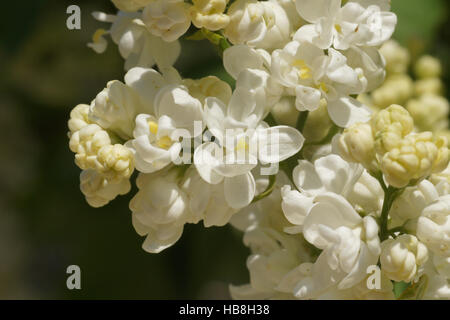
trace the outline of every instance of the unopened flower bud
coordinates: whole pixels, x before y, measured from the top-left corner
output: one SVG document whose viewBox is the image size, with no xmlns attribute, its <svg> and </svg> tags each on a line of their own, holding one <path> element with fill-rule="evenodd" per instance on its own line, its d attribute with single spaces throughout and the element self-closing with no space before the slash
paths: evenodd
<svg viewBox="0 0 450 320">
<path fill-rule="evenodd" d="M 408 50 L 400 45 L 394 40 L 390 40 L 384 43 L 380 49 L 381 54 L 385 58 L 386 62 L 386 71 L 391 74 L 406 73 L 410 62 L 410 55 Z"/>
<path fill-rule="evenodd" d="M 416 95 L 418 96 L 426 94 L 442 95 L 444 90 L 444 86 L 441 79 L 439 78 L 425 78 L 427 79 L 422 79 L 415 82 L 414 85 L 414 90 Z"/>
<path fill-rule="evenodd" d="M 98 166 L 97 170 L 101 172 L 104 176 L 113 181 L 117 181 L 121 179 L 126 179 L 130 177 L 133 172 L 134 168 L 134 159 L 133 152 L 126 147 L 120 144 L 115 144 L 102 147 L 99 151 L 97 156 L 97 160 Z"/>
<path fill-rule="evenodd" d="M 154 0 L 112 0 L 112 1 L 117 8 L 124 11 L 131 11 L 129 12 L 136 11 L 144 7 L 148 4 Z"/>
<path fill-rule="evenodd" d="M 284 96 L 274 105 L 271 111 L 272 114 L 277 123 L 281 125 L 287 125 L 295 127 L 297 118 L 299 113 L 295 106 L 295 97 Z"/>
<path fill-rule="evenodd" d="M 327 103 L 325 99 L 321 99 L 319 106 L 316 110 L 310 112 L 307 119 L 303 132 L 303 134 L 307 140 L 313 142 L 319 141 L 324 138 L 325 138 L 332 126 L 332 122 L 328 114 Z"/>
<path fill-rule="evenodd" d="M 414 70 L 417 77 L 421 79 L 430 78 L 438 78 L 441 76 L 442 72 L 442 66 L 440 62 L 437 58 L 427 55 L 425 55 L 418 59 L 414 66 Z"/>
<path fill-rule="evenodd" d="M 406 109 L 398 105 L 391 105 L 391 106 L 381 111 L 374 116 L 371 121 L 372 130 L 375 140 L 375 146 L 376 152 L 382 155 L 383 154 L 399 146 L 402 138 L 414 130 L 414 123 L 412 118 Z"/>
<path fill-rule="evenodd" d="M 86 200 L 90 206 L 96 208 L 101 207 L 107 204 L 119 195 L 123 195 L 129 192 L 131 188 L 131 185 L 129 179 L 123 179 L 113 182 L 105 177 L 100 173 L 95 170 L 90 169 L 82 171 L 80 178 L 80 187 L 81 191 L 85 196 Z"/>
<path fill-rule="evenodd" d="M 416 99 L 410 100 L 406 106 L 414 120 L 415 126 L 421 131 L 431 131 L 444 130 L 448 128 L 448 116 L 450 108 L 447 99 L 438 95 L 425 94 Z"/>
<path fill-rule="evenodd" d="M 112 144 L 108 133 L 99 126 L 95 124 L 91 124 L 78 131 L 73 134 L 70 140 L 69 145 L 72 152 L 76 153 L 75 157 L 75 161 L 78 166 L 83 170 L 88 169 L 96 168 L 97 154 L 102 147 Z"/>
<path fill-rule="evenodd" d="M 72 110 L 70 114 L 70 119 L 68 122 L 68 126 L 70 131 L 69 133 L 69 137 L 74 133 L 79 130 L 91 123 L 88 118 L 88 117 L 90 106 L 85 104 L 79 104 L 73 109 Z"/>
<path fill-rule="evenodd" d="M 229 24 L 230 20 L 228 15 L 224 14 L 228 1 L 229 0 L 193 0 L 193 6 L 191 7 L 189 12 L 192 19 L 193 24 L 198 28 L 205 28 L 212 31 L 216 31 L 225 28 Z"/>
<path fill-rule="evenodd" d="M 225 82 L 214 76 L 209 76 L 197 80 L 189 79 L 184 79 L 183 84 L 188 88 L 189 94 L 193 97 L 197 99 L 203 104 L 204 104 L 206 97 L 215 97 L 217 98 L 226 104 L 228 104 L 232 94 L 232 90 L 230 86 Z"/>
<path fill-rule="evenodd" d="M 358 162 L 362 164 L 370 170 L 376 169 L 374 142 L 372 131 L 370 124 L 364 123 L 358 123 L 346 129 L 340 137 L 338 143 L 341 156 L 346 160 L 352 162 Z"/>
<path fill-rule="evenodd" d="M 381 244 L 381 252 L 380 261 L 383 272 L 392 280 L 400 282 L 400 281 L 409 282 L 415 279 L 420 273 L 420 267 L 428 260 L 428 251 L 426 246 L 417 240 L 415 236 L 407 234 L 403 234 L 395 239 L 388 239 Z"/>
<path fill-rule="evenodd" d="M 414 180 L 420 180 L 430 175 L 431 173 L 441 171 L 447 166 L 449 154 L 445 138 L 439 138 L 434 142 L 432 132 L 423 132 L 419 134 L 411 134 L 401 140 L 400 145 L 386 153 L 382 158 L 380 167 L 387 181 L 390 185 L 398 188 L 402 188 L 408 185 L 408 183 Z"/>
<path fill-rule="evenodd" d="M 413 95 L 414 91 L 414 84 L 412 80 L 408 75 L 404 74 L 398 74 L 388 77 L 382 86 L 372 92 L 372 99 L 375 105 L 381 108 L 384 108 L 392 104 L 403 104 Z"/>
</svg>

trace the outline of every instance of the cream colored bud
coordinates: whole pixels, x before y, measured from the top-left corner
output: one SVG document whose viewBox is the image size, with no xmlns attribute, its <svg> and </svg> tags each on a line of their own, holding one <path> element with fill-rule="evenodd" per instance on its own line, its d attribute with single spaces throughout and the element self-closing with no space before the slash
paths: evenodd
<svg viewBox="0 0 450 320">
<path fill-rule="evenodd" d="M 121 179 L 126 179 L 130 177 L 133 172 L 134 168 L 134 156 L 132 151 L 128 148 L 120 144 L 116 144 L 114 145 L 108 145 L 101 148 L 98 153 L 97 158 L 97 170 L 103 174 L 107 178 L 112 181 L 118 182 Z"/>
<path fill-rule="evenodd" d="M 96 208 L 101 207 L 107 204 L 119 195 L 123 195 L 128 193 L 131 189 L 131 185 L 129 179 L 122 179 L 116 182 L 110 181 L 97 171 L 91 169 L 82 171 L 80 178 L 80 188 L 81 192 L 85 195 L 86 200 L 90 206 Z"/>
<path fill-rule="evenodd" d="M 432 78 L 438 78 L 441 76 L 442 72 L 442 67 L 441 62 L 437 58 L 427 55 L 425 55 L 418 59 L 414 66 L 414 70 L 415 74 L 419 79 Z"/>
<path fill-rule="evenodd" d="M 358 162 L 364 165 L 368 170 L 375 170 L 377 166 L 376 163 L 373 134 L 370 124 L 364 123 L 358 123 L 344 130 L 343 134 L 340 136 L 338 144 L 341 156 L 346 160 L 352 162 Z"/>
<path fill-rule="evenodd" d="M 412 118 L 406 109 L 398 105 L 391 105 L 391 106 L 383 110 L 374 115 L 371 120 L 372 131 L 375 139 L 375 146 L 376 152 L 382 155 L 383 154 L 399 146 L 402 138 L 414 130 L 414 123 Z"/>
<path fill-rule="evenodd" d="M 197 80 L 189 79 L 184 79 L 183 84 L 188 88 L 189 94 L 193 97 L 197 99 L 203 104 L 204 104 L 206 97 L 215 97 L 217 98 L 226 104 L 228 104 L 231 98 L 232 90 L 228 83 L 225 82 L 214 76 L 208 76 Z"/>
<path fill-rule="evenodd" d="M 450 157 L 447 138 L 444 136 L 439 136 L 436 138 L 435 145 L 436 145 L 438 149 L 438 153 L 436 158 L 433 164 L 432 172 L 434 173 L 438 173 L 446 169 L 448 165 L 450 159 L 448 158 Z"/>
<path fill-rule="evenodd" d="M 295 97 L 287 96 L 283 96 L 273 107 L 271 112 L 276 122 L 281 125 L 287 125 L 295 127 L 297 118 L 299 113 L 295 106 Z"/>
<path fill-rule="evenodd" d="M 404 74 L 398 74 L 388 77 L 382 86 L 372 92 L 372 99 L 374 104 L 381 108 L 384 108 L 392 104 L 403 104 L 413 95 L 414 91 L 414 83 L 412 79 L 408 75 Z"/>
<path fill-rule="evenodd" d="M 303 134 L 306 140 L 312 142 L 317 142 L 325 138 L 332 126 L 332 122 L 328 114 L 327 103 L 325 99 L 321 99 L 319 106 L 316 110 L 309 112 L 309 113 L 303 132 Z"/>
<path fill-rule="evenodd" d="M 229 24 L 230 20 L 229 16 L 224 13 L 228 0 L 193 0 L 193 5 L 189 11 L 193 24 L 198 28 L 205 28 L 212 31 L 216 31 L 225 28 Z"/>
<path fill-rule="evenodd" d="M 407 234 L 403 234 L 395 239 L 388 239 L 381 244 L 381 252 L 380 261 L 382 270 L 391 280 L 409 282 L 413 280 L 419 276 L 421 268 L 428 258 L 428 251 L 426 246 L 417 240 L 415 236 Z"/>
<path fill-rule="evenodd" d="M 390 40 L 383 44 L 383 45 L 380 49 L 381 54 L 385 58 L 386 62 L 386 71 L 391 74 L 406 73 L 408 69 L 410 62 L 410 56 L 409 51 L 405 48 L 399 45 L 399 43 L 394 40 Z"/>
<path fill-rule="evenodd" d="M 97 164 L 97 155 L 99 151 L 102 147 L 110 145 L 111 141 L 108 133 L 99 126 L 95 124 L 91 124 L 78 131 L 73 134 L 70 140 L 69 145 L 72 152 L 76 153 L 75 157 L 75 161 L 78 166 L 82 169 L 89 169 L 96 168 Z"/>
<path fill-rule="evenodd" d="M 148 4 L 154 0 L 111 0 L 118 9 L 125 11 L 136 11 L 144 7 Z"/>
<path fill-rule="evenodd" d="M 444 86 L 442 80 L 439 78 L 425 78 L 427 79 L 422 79 L 415 82 L 414 85 L 414 90 L 416 95 L 418 96 L 426 94 L 442 95 L 444 91 Z"/>
<path fill-rule="evenodd" d="M 70 131 L 69 134 L 69 138 L 74 133 L 79 130 L 91 123 L 88 118 L 88 117 L 90 106 L 85 104 L 79 104 L 73 109 L 72 110 L 70 114 L 70 118 L 68 122 L 68 127 Z"/>
<path fill-rule="evenodd" d="M 429 94 L 425 94 L 416 99 L 410 100 L 406 106 L 414 120 L 415 126 L 421 131 L 435 131 L 447 129 L 449 124 L 448 119 L 449 111 L 450 109 L 448 100 L 443 97 Z"/>
<path fill-rule="evenodd" d="M 423 132 L 418 134 L 411 134 L 403 138 L 399 146 L 386 153 L 382 158 L 380 167 L 389 185 L 399 188 L 407 186 L 411 181 L 418 180 L 425 178 L 434 172 L 442 171 L 448 164 L 448 158 L 449 154 L 445 138 L 439 138 L 434 142 L 432 132 Z"/>
</svg>

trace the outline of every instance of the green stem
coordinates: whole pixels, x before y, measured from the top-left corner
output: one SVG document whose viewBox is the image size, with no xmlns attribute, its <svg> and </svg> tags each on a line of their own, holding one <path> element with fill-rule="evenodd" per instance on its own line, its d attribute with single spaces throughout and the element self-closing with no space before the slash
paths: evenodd
<svg viewBox="0 0 450 320">
<path fill-rule="evenodd" d="M 306 122 L 307 119 L 309 114 L 309 111 L 304 111 L 299 113 L 296 124 L 296 128 L 301 132 L 303 132 Z"/>
<path fill-rule="evenodd" d="M 275 186 L 276 179 L 276 175 L 273 175 L 269 176 L 269 184 L 265 191 L 264 191 L 256 196 L 254 198 L 252 202 L 253 203 L 254 203 L 262 199 L 267 197 L 272 193 Z"/>
<path fill-rule="evenodd" d="M 394 201 L 399 194 L 401 190 L 390 186 L 385 190 L 385 193 L 382 210 L 380 220 L 380 240 L 381 242 L 385 240 L 389 237 L 388 222 L 388 218 L 389 212 Z"/>
</svg>

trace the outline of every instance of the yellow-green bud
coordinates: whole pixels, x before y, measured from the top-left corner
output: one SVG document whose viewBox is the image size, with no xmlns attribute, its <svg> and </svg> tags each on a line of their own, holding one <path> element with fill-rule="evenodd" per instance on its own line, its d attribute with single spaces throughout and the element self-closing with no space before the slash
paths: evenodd
<svg viewBox="0 0 450 320">
<path fill-rule="evenodd" d="M 438 78 L 441 76 L 442 72 L 442 67 L 441 62 L 437 58 L 427 55 L 425 55 L 418 59 L 414 66 L 415 75 L 420 79 L 431 78 Z"/>
<path fill-rule="evenodd" d="M 442 95 L 444 90 L 444 86 L 441 79 L 439 78 L 425 78 L 427 79 L 422 79 L 415 82 L 414 85 L 414 90 L 416 95 L 418 96 L 426 94 Z"/>
<path fill-rule="evenodd" d="M 400 143 L 403 137 L 412 132 L 414 128 L 414 123 L 412 118 L 406 109 L 398 105 L 391 105 L 391 106 L 379 112 L 372 117 L 371 122 L 372 130 L 375 140 L 375 149 L 377 153 L 381 155 L 397 147 Z"/>
<path fill-rule="evenodd" d="M 410 56 L 409 51 L 405 48 L 399 45 L 399 43 L 394 40 L 390 40 L 383 44 L 383 45 L 380 49 L 381 54 L 385 58 L 386 62 L 386 70 L 389 74 L 393 74 L 406 73 L 410 62 Z"/>
<path fill-rule="evenodd" d="M 375 105 L 381 108 L 384 108 L 392 104 L 402 104 L 406 101 L 413 95 L 414 91 L 414 84 L 412 80 L 408 75 L 404 74 L 398 74 L 388 77 L 382 86 L 372 92 L 372 99 Z"/>
<path fill-rule="evenodd" d="M 414 120 L 415 126 L 421 131 L 434 131 L 448 129 L 448 115 L 450 110 L 448 101 L 444 97 L 427 94 L 415 99 L 410 100 L 406 106 Z"/>
</svg>

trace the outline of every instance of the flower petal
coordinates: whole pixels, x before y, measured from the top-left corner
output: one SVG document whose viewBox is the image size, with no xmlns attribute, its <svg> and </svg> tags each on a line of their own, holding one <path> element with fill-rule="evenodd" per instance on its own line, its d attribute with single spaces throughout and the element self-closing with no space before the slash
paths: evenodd
<svg viewBox="0 0 450 320">
<path fill-rule="evenodd" d="M 258 129 L 258 156 L 261 161 L 265 163 L 278 163 L 298 153 L 302 147 L 305 140 L 302 134 L 294 128 L 287 126 L 278 126 L 264 129 Z"/>
<path fill-rule="evenodd" d="M 254 197 L 256 192 L 256 184 L 252 174 L 249 171 L 248 173 L 230 178 L 225 178 L 224 184 L 225 190 L 225 198 L 227 202 L 232 208 L 237 209 L 243 208 L 250 204 Z"/>
</svg>

